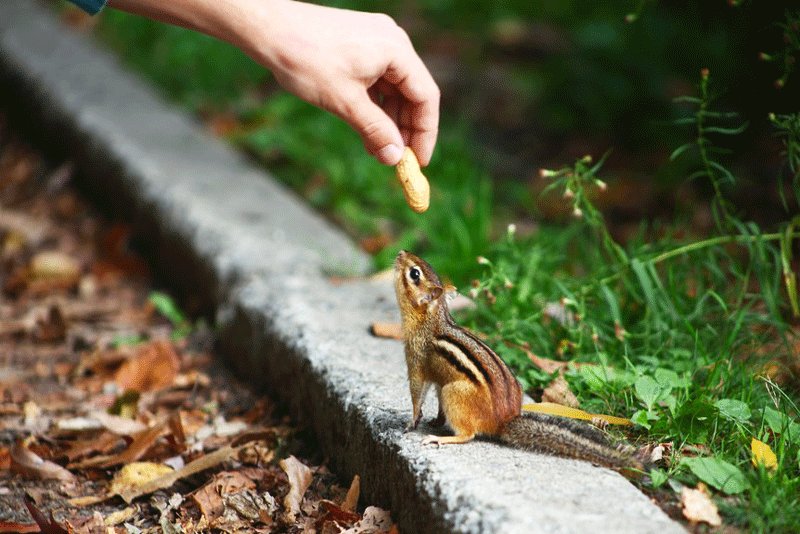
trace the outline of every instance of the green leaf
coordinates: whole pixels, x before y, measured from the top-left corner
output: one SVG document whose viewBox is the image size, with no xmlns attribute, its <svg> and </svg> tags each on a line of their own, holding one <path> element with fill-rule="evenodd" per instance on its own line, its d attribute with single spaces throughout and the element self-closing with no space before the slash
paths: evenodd
<svg viewBox="0 0 800 534">
<path fill-rule="evenodd" d="M 695 146 L 693 143 L 687 143 L 680 146 L 673 151 L 669 158 L 671 162 L 672 161 L 676 160 L 679 156 L 691 148 Z"/>
<path fill-rule="evenodd" d="M 714 403 L 715 407 L 719 410 L 719 414 L 726 419 L 739 423 L 745 423 L 751 418 L 751 411 L 747 404 L 742 401 L 734 399 L 720 399 Z"/>
<path fill-rule="evenodd" d="M 614 293 L 609 289 L 607 285 L 603 284 L 600 288 L 605 299 L 608 305 L 613 320 L 618 324 L 622 324 L 622 319 L 617 299 Z"/>
<path fill-rule="evenodd" d="M 651 482 L 653 488 L 658 488 L 664 484 L 669 478 L 667 474 L 664 470 L 658 468 L 654 468 L 649 471 Z"/>
<path fill-rule="evenodd" d="M 604 390 L 607 383 L 606 377 L 603 374 L 602 370 L 594 366 L 581 366 L 579 371 L 581 376 L 589 389 L 596 392 Z"/>
<path fill-rule="evenodd" d="M 644 295 L 650 309 L 654 312 L 658 312 L 658 305 L 655 292 L 649 274 L 644 265 L 638 258 L 634 258 L 631 263 L 631 266 L 639 281 Z"/>
<path fill-rule="evenodd" d="M 713 457 L 705 457 L 703 458 L 686 458 L 681 461 L 681 464 L 686 465 L 692 473 L 705 483 L 727 494 L 738 494 L 749 488 L 749 484 L 741 470 L 736 466 L 723 460 Z"/>
<path fill-rule="evenodd" d="M 637 397 L 644 403 L 648 410 L 652 409 L 662 390 L 658 383 L 650 376 L 645 375 L 638 378 L 635 383 L 634 386 Z"/>
<path fill-rule="evenodd" d="M 793 421 L 790 417 L 783 413 L 770 407 L 766 407 L 763 413 L 763 417 L 772 432 L 781 435 L 785 435 L 789 442 L 796 444 L 800 442 L 800 423 Z"/>
<path fill-rule="evenodd" d="M 677 373 L 671 370 L 662 368 L 655 369 L 654 375 L 655 381 L 663 388 L 681 388 L 688 385 L 686 380 L 680 379 Z"/>
<path fill-rule="evenodd" d="M 640 410 L 635 412 L 631 418 L 631 421 L 638 425 L 639 425 L 649 430 L 651 427 L 651 425 L 648 418 L 648 414 L 646 410 Z"/>
<path fill-rule="evenodd" d="M 174 300 L 167 294 L 157 291 L 153 291 L 148 298 L 149 302 L 155 307 L 158 312 L 170 321 L 175 328 L 183 325 L 188 321 L 184 315 L 180 310 Z"/>
<path fill-rule="evenodd" d="M 730 128 L 714 126 L 705 128 L 704 131 L 708 133 L 717 133 L 727 135 L 736 135 L 742 133 L 748 127 L 748 123 L 746 123 L 734 128 Z"/>
</svg>

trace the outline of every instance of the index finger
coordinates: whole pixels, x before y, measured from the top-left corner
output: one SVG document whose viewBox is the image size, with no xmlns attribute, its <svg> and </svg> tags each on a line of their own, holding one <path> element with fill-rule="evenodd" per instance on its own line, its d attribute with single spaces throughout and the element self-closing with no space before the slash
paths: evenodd
<svg viewBox="0 0 800 534">
<path fill-rule="evenodd" d="M 440 93 L 438 86 L 420 58 L 416 54 L 409 44 L 408 50 L 393 61 L 383 78 L 395 86 L 401 95 L 407 102 L 400 104 L 399 126 L 406 142 L 411 145 L 423 167 L 429 163 L 435 146 L 438 133 Z"/>
</svg>

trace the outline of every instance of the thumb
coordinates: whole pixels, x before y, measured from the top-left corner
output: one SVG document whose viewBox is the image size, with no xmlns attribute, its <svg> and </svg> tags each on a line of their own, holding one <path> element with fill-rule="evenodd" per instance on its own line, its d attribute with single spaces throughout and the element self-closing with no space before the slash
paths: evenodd
<svg viewBox="0 0 800 534">
<path fill-rule="evenodd" d="M 395 122 L 376 104 L 370 99 L 366 91 L 361 91 L 356 92 L 354 97 L 349 99 L 340 115 L 361 137 L 366 150 L 382 163 L 386 165 L 396 165 L 402 156 L 404 145 L 403 139 Z"/>
</svg>

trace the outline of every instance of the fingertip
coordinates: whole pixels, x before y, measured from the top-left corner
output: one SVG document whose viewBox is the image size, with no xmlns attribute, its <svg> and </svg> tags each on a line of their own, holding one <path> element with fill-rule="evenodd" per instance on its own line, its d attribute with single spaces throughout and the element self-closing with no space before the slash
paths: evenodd
<svg viewBox="0 0 800 534">
<path fill-rule="evenodd" d="M 375 156 L 382 164 L 394 166 L 400 161 L 404 148 L 392 143 L 387 145 L 375 152 Z"/>
<path fill-rule="evenodd" d="M 432 157 L 435 147 L 437 136 L 437 132 L 424 132 L 416 135 L 410 144 L 416 155 L 421 166 L 424 167 L 428 166 Z"/>
</svg>

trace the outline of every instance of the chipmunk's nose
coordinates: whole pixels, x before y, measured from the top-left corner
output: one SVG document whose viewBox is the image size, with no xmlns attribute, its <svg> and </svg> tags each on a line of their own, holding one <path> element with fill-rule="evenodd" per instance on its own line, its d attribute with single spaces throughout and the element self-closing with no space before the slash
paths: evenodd
<svg viewBox="0 0 800 534">
<path fill-rule="evenodd" d="M 397 257 L 398 259 L 406 255 L 407 253 L 408 252 L 404 250 L 400 250 L 397 255 Z"/>
</svg>

